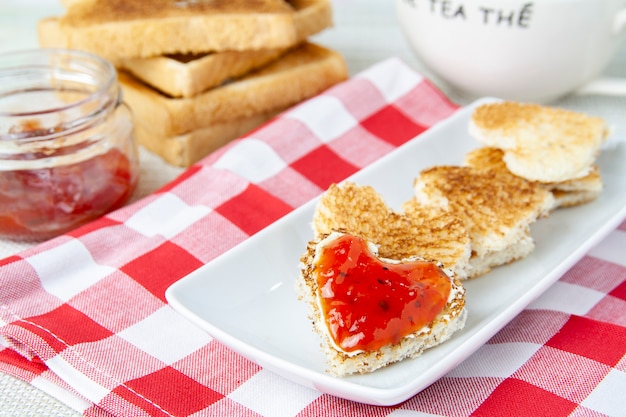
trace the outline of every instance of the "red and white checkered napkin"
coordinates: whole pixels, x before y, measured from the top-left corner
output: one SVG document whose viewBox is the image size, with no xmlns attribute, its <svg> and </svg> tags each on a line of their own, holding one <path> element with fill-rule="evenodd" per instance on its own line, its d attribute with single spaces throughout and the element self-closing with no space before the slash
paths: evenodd
<svg viewBox="0 0 626 417">
<path fill-rule="evenodd" d="M 393 407 L 368 406 L 325 395 L 286 380 L 247 361 L 184 320 L 165 303 L 164 292 L 168 286 L 318 194 L 331 183 L 347 177 L 454 112 L 457 108 L 428 82 L 397 59 L 387 60 L 284 114 L 262 128 L 211 155 L 159 192 L 81 229 L 0 262 L 0 330 L 7 347 L 0 351 L 0 370 L 19 376 L 89 416 L 341 416 L 495 415 L 536 416 L 626 415 L 626 228 L 626 222 L 492 340 L 452 372 L 407 402 Z"/>
</svg>

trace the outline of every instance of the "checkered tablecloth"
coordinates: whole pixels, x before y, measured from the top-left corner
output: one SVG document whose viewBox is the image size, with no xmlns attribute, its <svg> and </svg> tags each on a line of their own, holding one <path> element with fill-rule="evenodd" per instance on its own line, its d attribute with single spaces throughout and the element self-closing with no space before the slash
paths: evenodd
<svg viewBox="0 0 626 417">
<path fill-rule="evenodd" d="M 374 407 L 336 398 L 290 382 L 246 360 L 195 327 L 168 306 L 163 294 L 168 286 L 322 192 L 329 184 L 342 180 L 455 112 L 457 108 L 428 81 L 395 58 L 382 62 L 285 113 L 268 124 L 212 154 L 158 192 L 78 230 L 0 261 L 0 334 L 4 337 L 0 353 L 0 370 L 26 380 L 88 416 L 386 416 L 401 417 L 435 415 L 456 416 L 625 416 L 626 408 L 626 222 L 620 225 L 543 295 L 460 366 L 410 400 L 393 407 Z"/>
</svg>

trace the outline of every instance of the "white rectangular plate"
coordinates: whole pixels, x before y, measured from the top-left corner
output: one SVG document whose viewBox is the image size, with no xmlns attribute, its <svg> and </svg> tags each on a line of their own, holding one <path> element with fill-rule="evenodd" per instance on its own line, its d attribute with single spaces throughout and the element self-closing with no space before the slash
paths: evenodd
<svg viewBox="0 0 626 417">
<path fill-rule="evenodd" d="M 598 161 L 606 187 L 597 200 L 582 206 L 557 210 L 549 218 L 540 220 L 531 228 L 537 247 L 527 258 L 496 269 L 484 276 L 466 282 L 468 318 L 465 328 L 443 344 L 431 349 L 418 358 L 404 361 L 369 374 L 338 378 L 325 374 L 325 359 L 307 316 L 307 305 L 297 300 L 294 288 L 300 257 L 312 237 L 311 222 L 316 200 L 304 205 L 221 256 L 172 285 L 165 294 L 172 307 L 218 340 L 259 365 L 299 383 L 336 396 L 360 402 L 378 405 L 393 405 L 408 399 L 441 377 L 470 355 L 558 279 L 596 243 L 616 227 L 626 215 L 626 143 L 620 142 L 609 152 L 603 152 Z M 467 134 L 469 119 L 474 107 L 491 99 L 482 99 L 467 107 L 351 177 L 357 184 L 373 186 L 393 208 L 412 197 L 412 182 L 420 170 L 435 165 L 460 164 L 468 151 L 480 145 Z"/>
</svg>

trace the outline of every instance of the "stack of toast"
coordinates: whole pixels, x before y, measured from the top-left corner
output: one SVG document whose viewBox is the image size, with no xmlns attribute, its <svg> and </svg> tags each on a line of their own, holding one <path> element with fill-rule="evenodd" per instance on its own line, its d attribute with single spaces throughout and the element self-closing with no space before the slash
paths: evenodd
<svg viewBox="0 0 626 417">
<path fill-rule="evenodd" d="M 331 185 L 317 203 L 312 219 L 313 237 L 301 259 L 301 271 L 296 286 L 298 297 L 309 305 L 310 316 L 328 361 L 328 372 L 339 376 L 368 372 L 391 363 L 417 355 L 425 349 L 446 341 L 465 324 L 465 292 L 459 288 L 431 324 L 416 332 L 405 334 L 401 342 L 373 351 L 348 352 L 336 344 L 329 330 L 330 322 L 320 309 L 323 301 L 337 295 L 319 287 L 320 272 L 314 265 L 318 251 L 326 245 L 329 237 L 338 233 L 358 236 L 375 246 L 380 257 L 403 263 L 416 257 L 438 263 L 454 282 L 478 278 L 494 268 L 526 257 L 535 247 L 530 225 L 560 208 L 588 203 L 597 198 L 602 189 L 602 180 L 596 160 L 610 131 L 603 119 L 576 112 L 532 104 L 502 101 L 477 106 L 471 116 L 468 132 L 482 145 L 467 153 L 459 165 L 439 165 L 421 170 L 413 180 L 413 196 L 397 211 L 392 210 L 372 187 L 348 182 Z M 341 279 L 361 280 L 360 276 L 344 274 Z"/>
<path fill-rule="evenodd" d="M 255 128 L 280 112 L 346 79 L 348 75 L 344 59 L 337 52 L 308 41 L 309 37 L 333 25 L 330 0 L 245 0 L 223 1 L 189 0 L 62 0 L 66 8 L 66 15 L 42 19 L 37 27 L 41 47 L 58 47 L 84 50 L 101 55 L 117 67 L 125 101 L 134 112 L 137 141 L 175 166 L 189 166 L 213 150 Z"/>
</svg>

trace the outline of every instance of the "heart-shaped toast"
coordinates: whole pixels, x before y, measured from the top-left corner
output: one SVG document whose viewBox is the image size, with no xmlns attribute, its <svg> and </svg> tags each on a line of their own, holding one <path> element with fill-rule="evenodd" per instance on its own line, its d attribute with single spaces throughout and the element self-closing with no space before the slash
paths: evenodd
<svg viewBox="0 0 626 417">
<path fill-rule="evenodd" d="M 391 259 L 401 259 L 416 256 L 440 262 L 447 268 L 451 269 L 459 279 L 465 279 L 468 274 L 470 252 L 470 242 L 468 233 L 459 218 L 443 209 L 421 205 L 414 199 L 408 200 L 399 212 L 394 211 L 372 187 L 357 185 L 351 182 L 346 182 L 340 185 L 334 184 L 321 196 L 313 217 L 313 229 L 317 237 L 341 230 L 363 238 L 378 245 L 380 256 Z"/>
<path fill-rule="evenodd" d="M 594 164 L 589 172 L 586 176 L 558 182 L 537 182 L 540 186 L 552 192 L 555 199 L 555 208 L 579 205 L 595 200 L 603 189 L 603 182 L 600 171 L 598 166 Z M 465 156 L 464 165 L 479 169 L 492 170 L 502 174 L 516 175 L 509 171 L 503 159 L 504 155 L 504 151 L 500 149 L 492 147 L 480 147 L 471 151 Z"/>
<path fill-rule="evenodd" d="M 584 177 L 590 173 L 601 147 L 610 132 L 604 119 L 568 110 L 543 106 L 537 104 L 510 102 L 505 101 L 484 104 L 476 108 L 472 114 L 469 126 L 469 133 L 484 145 L 498 148 L 504 151 L 503 160 L 510 171 L 516 175 L 532 181 L 549 182 L 559 182 Z"/>
<path fill-rule="evenodd" d="M 376 245 L 350 234 L 334 232 L 320 240 L 311 241 L 301 260 L 301 273 L 297 287 L 300 298 L 308 302 L 314 327 L 322 339 L 322 345 L 328 358 L 329 371 L 336 375 L 369 372 L 393 362 L 419 355 L 425 349 L 441 343 L 464 326 L 465 318 L 465 291 L 458 281 L 451 277 L 436 263 L 418 258 L 399 260 L 390 260 L 378 257 Z"/>
</svg>

